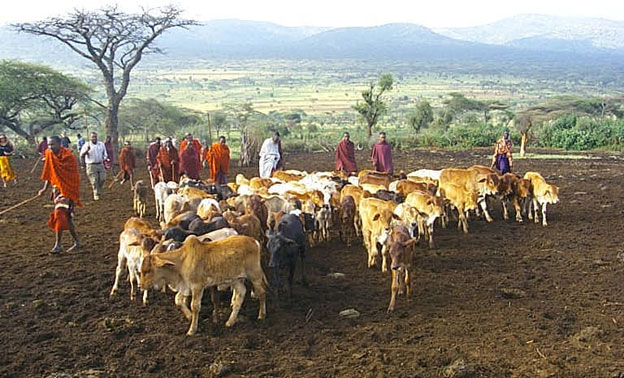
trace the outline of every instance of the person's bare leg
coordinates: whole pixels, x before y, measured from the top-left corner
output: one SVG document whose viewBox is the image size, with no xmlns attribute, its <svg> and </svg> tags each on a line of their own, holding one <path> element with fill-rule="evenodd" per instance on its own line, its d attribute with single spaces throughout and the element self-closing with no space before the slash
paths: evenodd
<svg viewBox="0 0 624 378">
<path fill-rule="evenodd" d="M 69 230 L 75 242 L 74 243 L 67 251 L 68 252 L 78 249 L 82 248 L 82 245 L 79 236 L 77 235 L 73 221 L 70 220 L 69 225 L 70 223 L 70 228 Z"/>
<path fill-rule="evenodd" d="M 53 248 L 50 252 L 52 254 L 60 254 L 62 251 L 61 241 L 62 239 L 62 231 L 57 231 L 55 234 L 55 244 Z"/>
</svg>

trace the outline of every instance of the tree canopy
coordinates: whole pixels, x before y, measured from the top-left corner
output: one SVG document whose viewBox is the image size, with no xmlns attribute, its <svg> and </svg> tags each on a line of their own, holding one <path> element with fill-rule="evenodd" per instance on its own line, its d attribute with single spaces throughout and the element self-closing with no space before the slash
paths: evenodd
<svg viewBox="0 0 624 378">
<path fill-rule="evenodd" d="M 62 124 L 69 128 L 80 115 L 76 108 L 79 103 L 88 101 L 89 87 L 78 80 L 47 67 L 15 61 L 0 61 L 0 125 L 11 130 L 31 143 L 35 143 L 35 137 L 46 129 L 52 126 Z"/>
<path fill-rule="evenodd" d="M 377 83 L 371 82 L 369 88 L 363 91 L 362 94 L 363 101 L 358 101 L 353 107 L 362 117 L 366 123 L 367 129 L 367 135 L 369 139 L 372 135 L 372 130 L 382 116 L 386 114 L 387 110 L 387 104 L 382 95 L 388 91 L 392 90 L 394 81 L 391 74 L 383 74 Z"/>
</svg>

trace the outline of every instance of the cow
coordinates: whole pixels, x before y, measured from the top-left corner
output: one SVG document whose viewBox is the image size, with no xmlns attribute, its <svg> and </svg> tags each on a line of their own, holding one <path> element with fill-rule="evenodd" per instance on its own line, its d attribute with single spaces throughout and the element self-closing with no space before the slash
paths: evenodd
<svg viewBox="0 0 624 378">
<path fill-rule="evenodd" d="M 396 206 L 393 202 L 384 201 L 374 198 L 365 198 L 360 203 L 359 211 L 362 222 L 362 233 L 365 246 L 367 250 L 368 258 L 367 264 L 369 268 L 377 265 L 377 259 L 380 254 L 377 244 L 381 245 L 382 272 L 387 272 L 387 260 L 385 244 L 391 225 L 392 219 L 399 219 L 393 212 Z"/>
<path fill-rule="evenodd" d="M 247 214 L 237 217 L 232 211 L 228 211 L 223 213 L 223 218 L 232 228 L 236 230 L 238 234 L 252 237 L 262 243 L 264 239 L 264 235 L 262 229 L 260 221 L 255 215 L 251 214 Z"/>
<path fill-rule="evenodd" d="M 245 212 L 249 214 L 254 214 L 261 222 L 261 226 L 264 233 L 269 228 L 268 222 L 268 209 L 261 197 L 255 194 L 249 197 L 248 204 L 246 205 Z"/>
<path fill-rule="evenodd" d="M 150 237 L 143 236 L 137 228 L 130 227 L 123 230 L 119 237 L 119 244 L 118 257 L 114 283 L 110 293 L 111 298 L 115 295 L 118 289 L 120 276 L 125 266 L 127 266 L 130 285 L 130 299 L 135 300 L 135 283 L 140 286 L 140 269 L 141 261 L 145 255 L 144 250 L 150 251 L 156 245 L 156 241 Z M 147 305 L 148 299 L 148 292 L 144 288 L 143 297 L 143 305 Z"/>
<path fill-rule="evenodd" d="M 403 194 L 383 189 L 379 190 L 373 194 L 373 197 L 386 201 L 391 201 L 397 204 L 404 202 L 405 198 Z"/>
<path fill-rule="evenodd" d="M 291 214 L 286 214 L 281 219 L 276 232 L 269 230 L 265 233 L 268 239 L 267 246 L 270 256 L 269 266 L 272 270 L 272 274 L 271 285 L 277 302 L 279 295 L 278 293 L 281 285 L 281 270 L 288 267 L 288 298 L 292 300 L 292 286 L 297 260 L 298 257 L 301 261 L 302 281 L 305 286 L 306 284 L 304 259 L 306 246 L 305 243 L 306 238 L 302 223 L 298 216 Z"/>
<path fill-rule="evenodd" d="M 332 216 L 331 209 L 329 205 L 324 205 L 320 207 L 315 216 L 315 228 L 316 236 L 315 238 L 318 243 L 325 242 L 329 241 L 330 237 L 331 217 Z"/>
<path fill-rule="evenodd" d="M 411 236 L 416 237 L 419 239 L 421 236 L 426 234 L 425 229 L 426 225 L 423 219 L 415 208 L 404 202 L 400 204 L 395 208 L 394 213 L 399 219 L 402 224 L 406 226 Z"/>
<path fill-rule="evenodd" d="M 172 219 L 182 211 L 184 206 L 185 200 L 181 195 L 176 194 L 172 194 L 167 196 L 164 204 L 164 219 L 163 219 L 165 223 L 169 223 Z"/>
<path fill-rule="evenodd" d="M 531 199 L 532 185 L 530 180 L 522 178 L 520 178 L 516 175 L 512 173 L 506 173 L 504 177 L 510 176 L 512 192 L 513 192 L 511 200 L 516 212 L 516 220 L 519 222 L 523 222 L 522 214 L 522 210 L 523 206 L 529 205 Z"/>
<path fill-rule="evenodd" d="M 229 227 L 227 221 L 222 217 L 215 217 L 209 222 L 205 222 L 199 218 L 190 223 L 188 229 L 194 234 L 198 236 L 223 228 Z"/>
<path fill-rule="evenodd" d="M 156 217 L 159 222 L 164 221 L 165 205 L 166 200 L 169 195 L 173 193 L 174 190 L 168 187 L 167 183 L 163 182 L 159 182 L 154 185 L 154 192 L 156 212 Z"/>
<path fill-rule="evenodd" d="M 463 186 L 457 185 L 450 183 L 446 183 L 440 187 L 440 194 L 449 201 L 451 205 L 457 209 L 458 213 L 458 229 L 462 229 L 464 233 L 468 233 L 468 224 L 466 216 L 466 212 L 477 209 L 478 195 L 476 192 L 469 191 Z"/>
<path fill-rule="evenodd" d="M 189 225 L 194 221 L 201 218 L 195 213 L 191 211 L 187 211 L 177 215 L 171 219 L 168 223 L 164 224 L 163 230 L 171 227 L 178 226 L 185 230 L 189 230 Z"/>
<path fill-rule="evenodd" d="M 417 241 L 417 238 L 412 238 L 407 228 L 403 225 L 393 225 L 393 226 L 386 243 L 389 256 L 390 256 L 390 263 L 392 274 L 391 297 L 387 312 L 393 312 L 395 308 L 396 293 L 401 294 L 405 291 L 406 299 L 409 299 L 411 292 L 413 251 L 411 245 Z"/>
<path fill-rule="evenodd" d="M 442 170 L 420 169 L 419 170 L 411 172 L 407 174 L 407 179 L 413 179 L 418 181 L 419 180 L 426 179 L 434 181 L 439 181 Z"/>
<path fill-rule="evenodd" d="M 446 169 L 443 169 L 440 175 L 439 186 L 438 190 L 440 191 L 443 186 L 450 183 L 451 184 L 462 186 L 469 192 L 474 192 L 478 194 L 478 203 L 483 211 L 485 217 L 487 222 L 493 221 L 487 209 L 487 204 L 485 200 L 487 195 L 493 195 L 497 193 L 498 177 L 496 174 L 488 173 L 482 173 L 475 169 L 459 169 L 450 168 Z"/>
<path fill-rule="evenodd" d="M 133 187 L 131 188 L 133 193 L 133 209 L 136 215 L 142 218 L 146 215 L 147 193 L 147 187 L 141 179 L 135 182 Z"/>
<path fill-rule="evenodd" d="M 429 193 L 435 196 L 437 189 L 437 185 L 426 182 L 418 182 L 410 180 L 400 180 L 396 182 L 396 192 L 400 193 L 406 197 L 410 193 L 416 191 L 420 191 Z"/>
<path fill-rule="evenodd" d="M 370 193 L 365 193 L 363 189 L 358 186 L 352 185 L 345 185 L 342 189 L 340 193 L 340 199 L 341 203 L 348 194 L 353 197 L 356 207 L 356 213 L 354 219 L 354 227 L 357 235 L 359 236 L 361 233 L 361 221 L 358 209 L 359 209 L 359 205 L 362 198 L 366 198 L 370 196 Z"/>
<path fill-rule="evenodd" d="M 285 182 L 298 181 L 304 177 L 302 174 L 288 173 L 284 171 L 276 170 L 278 171 L 273 172 L 272 177 L 281 180 Z"/>
<path fill-rule="evenodd" d="M 414 208 L 422 220 L 419 224 L 419 237 L 423 236 L 428 238 L 429 248 L 434 248 L 435 245 L 433 237 L 434 225 L 436 219 L 443 216 L 444 212 L 444 206 L 443 202 L 440 198 L 424 192 L 415 191 L 409 194 L 406 198 L 405 203 Z"/>
<path fill-rule="evenodd" d="M 558 194 L 559 190 L 557 186 L 547 183 L 541 174 L 534 172 L 525 172 L 524 179 L 531 181 L 532 191 L 532 202 L 534 214 L 534 222 L 539 223 L 538 211 L 541 209 L 542 217 L 542 225 L 547 227 L 547 221 L 546 214 L 547 204 L 554 204 L 559 202 Z M 530 207 L 528 212 L 529 216 L 531 220 L 531 211 Z"/>
<path fill-rule="evenodd" d="M 187 335 L 194 335 L 197 329 L 202 297 L 205 288 L 223 285 L 231 286 L 233 290 L 232 305 L 232 311 L 225 327 L 232 327 L 235 323 L 246 294 L 245 278 L 251 282 L 255 296 L 259 299 L 258 319 L 263 320 L 266 315 L 266 289 L 267 281 L 260 263 L 260 246 L 259 242 L 250 237 L 238 235 L 217 241 L 204 243 L 193 236 L 189 237 L 182 247 L 171 252 L 151 254 L 145 257 L 141 266 L 141 287 L 145 290 L 151 287 L 159 288 L 168 285 L 174 288 L 178 293 L 176 297 L 176 303 L 184 314 L 191 322 Z M 191 296 L 191 307 L 190 312 L 186 304 L 187 296 Z"/>
<path fill-rule="evenodd" d="M 367 184 L 380 185 L 384 187 L 384 189 L 388 189 L 391 179 L 389 175 L 385 173 L 368 170 L 363 170 L 358 173 L 358 181 L 360 186 Z"/>
<path fill-rule="evenodd" d="M 219 213 L 221 210 L 219 203 L 217 200 L 210 198 L 202 199 L 197 208 L 197 215 L 201 218 L 205 220 L 209 220 L 215 213 Z"/>
<path fill-rule="evenodd" d="M 354 219 L 356 211 L 356 207 L 354 198 L 348 194 L 343 200 L 340 207 L 339 216 L 341 228 L 340 229 L 340 236 L 342 241 L 345 242 L 347 247 L 351 247 L 351 240 L 354 235 L 355 231 L 355 224 Z"/>
</svg>

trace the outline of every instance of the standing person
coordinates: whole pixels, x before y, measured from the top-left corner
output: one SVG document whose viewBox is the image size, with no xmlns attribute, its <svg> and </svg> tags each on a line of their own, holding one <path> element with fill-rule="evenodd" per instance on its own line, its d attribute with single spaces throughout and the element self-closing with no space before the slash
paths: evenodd
<svg viewBox="0 0 624 378">
<path fill-rule="evenodd" d="M 123 174 L 123 179 L 122 177 L 121 184 L 123 184 L 126 180 L 130 180 L 131 188 L 133 185 L 133 171 L 135 168 L 135 159 L 134 150 L 131 145 L 130 141 L 126 141 L 120 151 L 119 156 L 119 160 L 120 174 Z"/>
<path fill-rule="evenodd" d="M 153 189 L 153 183 L 159 181 L 159 177 L 160 171 L 157 159 L 159 152 L 161 148 L 161 137 L 156 137 L 154 141 L 148 147 L 146 154 L 146 163 L 147 169 L 150 175 L 150 180 Z"/>
<path fill-rule="evenodd" d="M 210 178 L 218 185 L 222 185 L 227 183 L 227 174 L 229 169 L 230 159 L 230 150 L 226 143 L 226 139 L 224 136 L 220 136 L 218 142 L 214 143 L 206 153 L 206 160 L 210 173 Z"/>
<path fill-rule="evenodd" d="M 201 154 L 202 146 L 200 142 L 196 139 L 194 139 L 192 134 L 190 133 L 186 133 L 184 138 L 180 144 L 180 153 L 184 152 L 184 151 L 191 143 L 194 147 L 194 149 L 197 156 L 197 160 L 201 162 Z M 172 142 L 175 146 L 175 142 L 172 138 Z"/>
<path fill-rule="evenodd" d="M 161 148 L 157 156 L 157 165 L 159 169 L 158 180 L 166 182 L 173 181 L 177 182 L 179 177 L 180 172 L 178 151 L 174 146 L 171 138 L 166 138 L 164 144 Z"/>
<path fill-rule="evenodd" d="M 274 171 L 276 170 L 281 157 L 280 148 L 280 134 L 276 131 L 271 138 L 267 138 L 263 143 L 259 154 L 260 158 L 259 163 L 259 174 L 261 178 L 269 178 Z"/>
<path fill-rule="evenodd" d="M 196 151 L 195 143 L 188 143 L 183 150 L 181 146 L 179 159 L 180 163 L 180 175 L 184 174 L 190 178 L 195 180 L 199 180 L 200 178 L 201 165 L 199 156 Z"/>
<path fill-rule="evenodd" d="M 114 154 L 112 141 L 111 136 L 107 135 L 104 143 L 106 150 L 108 158 L 104 161 L 106 170 L 107 169 L 111 169 L 111 174 L 114 174 Z"/>
<path fill-rule="evenodd" d="M 70 149 L 71 142 L 65 131 L 61 131 L 60 135 L 61 145 L 62 147 Z"/>
<path fill-rule="evenodd" d="M 105 146 L 102 142 L 97 140 L 97 133 L 93 132 L 90 135 L 90 142 L 85 143 L 79 155 L 84 158 L 86 165 L 86 172 L 93 190 L 93 197 L 96 201 L 100 199 L 102 185 L 103 185 L 106 179 L 106 171 L 104 167 L 104 160 L 108 158 Z"/>
<path fill-rule="evenodd" d="M 7 182 L 17 179 L 17 175 L 11 167 L 9 157 L 14 154 L 14 146 L 3 132 L 0 136 L 0 176 L 3 183 L 3 187 L 7 187 Z"/>
<path fill-rule="evenodd" d="M 335 156 L 336 162 L 335 161 L 337 171 L 344 171 L 348 175 L 355 174 L 357 171 L 357 166 L 355 158 L 355 148 L 354 143 L 350 140 L 350 136 L 348 132 L 343 133 L 343 139 L 338 143 Z"/>
<path fill-rule="evenodd" d="M 380 132 L 378 141 L 373 147 L 371 153 L 371 159 L 376 171 L 386 173 L 392 176 L 393 172 L 392 147 L 386 140 L 386 132 Z"/>
<path fill-rule="evenodd" d="M 512 143 L 508 131 L 504 131 L 503 136 L 496 144 L 492 161 L 491 167 L 499 170 L 503 174 L 507 173 L 511 171 L 513 167 L 512 148 Z"/>
<path fill-rule="evenodd" d="M 48 140 L 46 136 L 44 136 L 42 140 L 38 145 L 37 147 L 37 151 L 41 158 L 43 158 L 44 155 L 46 150 L 48 149 Z"/>
<path fill-rule="evenodd" d="M 55 254 L 60 254 L 62 250 L 61 242 L 63 230 L 69 230 L 74 240 L 73 246 L 68 249 L 68 252 L 72 250 L 81 248 L 81 243 L 74 226 L 73 219 L 74 209 L 75 205 L 82 206 L 80 199 L 80 178 L 78 168 L 77 161 L 73 153 L 68 149 L 61 146 L 61 140 L 57 135 L 50 138 L 49 148 L 45 153 L 44 164 L 41 179 L 44 183 L 43 187 L 38 193 L 39 196 L 43 195 L 51 184 L 53 188 L 52 195 L 54 202 L 54 211 L 50 216 L 48 222 L 48 226 L 55 231 L 55 244 L 50 253 Z"/>
<path fill-rule="evenodd" d="M 79 154 L 82 149 L 82 148 L 86 142 L 84 138 L 82 137 L 80 133 L 78 134 L 77 135 L 77 140 L 76 144 L 77 146 L 77 150 Z M 80 158 L 80 164 L 82 168 L 85 168 L 85 163 L 83 158 Z"/>
</svg>

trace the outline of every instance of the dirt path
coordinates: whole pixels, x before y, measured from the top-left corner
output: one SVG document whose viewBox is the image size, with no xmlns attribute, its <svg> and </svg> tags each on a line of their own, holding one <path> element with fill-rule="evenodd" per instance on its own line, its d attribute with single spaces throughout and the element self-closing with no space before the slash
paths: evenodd
<svg viewBox="0 0 624 378">
<path fill-rule="evenodd" d="M 328 377 L 499 376 L 624 377 L 623 233 L 622 206 L 623 161 L 605 155 L 596 160 L 517 160 L 517 171 L 536 170 L 561 188 L 560 203 L 549 208 L 549 226 L 501 221 L 500 207 L 493 204 L 495 223 L 472 219 L 470 235 L 463 236 L 454 227 L 437 231 L 438 250 L 417 249 L 413 299 L 408 302 L 399 297 L 394 315 L 385 314 L 390 294 L 390 275 L 366 268 L 365 252 L 359 243 L 348 249 L 337 240 L 310 251 L 307 265 L 309 288 L 296 283 L 293 302 L 277 309 L 270 305 L 266 322 L 256 322 L 257 302 L 248 298 L 241 313 L 244 320 L 232 329 L 211 325 L 209 300 L 204 303 L 197 337 L 183 336 L 189 324 L 174 306 L 172 294 L 154 293 L 148 307 L 130 301 L 125 280 L 116 299 L 109 300 L 116 260 L 118 234 L 132 210 L 129 186 L 106 190 L 100 202 L 93 202 L 83 174 L 83 208 L 77 210 L 76 224 L 86 248 L 58 257 L 48 255 L 54 236 L 45 224 L 52 205 L 44 198 L 0 218 L 0 233 L 2 242 L 0 286 L 0 376 L 53 376 L 58 373 L 86 376 L 211 376 L 219 362 L 228 376 Z M 434 152 L 418 151 L 396 155 L 397 169 L 436 168 L 487 163 L 486 152 Z M 33 161 L 15 161 L 16 170 L 23 173 L 19 185 L 0 190 L 0 210 L 35 194 L 41 184 L 36 175 L 27 174 Z M 332 158 L 328 153 L 288 156 L 288 168 L 331 170 Z M 362 314 L 357 319 L 341 319 L 338 312 L 353 307 Z M 333 272 L 345 273 L 344 279 L 328 277 Z M 153 222 L 152 198 L 147 209 Z M 144 168 L 138 174 L 147 180 Z"/>
</svg>

